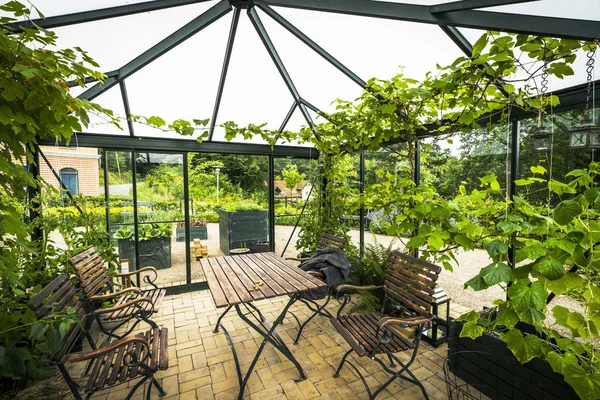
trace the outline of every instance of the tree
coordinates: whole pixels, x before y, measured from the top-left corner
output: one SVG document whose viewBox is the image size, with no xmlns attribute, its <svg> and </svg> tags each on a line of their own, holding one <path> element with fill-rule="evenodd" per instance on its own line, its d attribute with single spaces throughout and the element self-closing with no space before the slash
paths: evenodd
<svg viewBox="0 0 600 400">
<path fill-rule="evenodd" d="M 283 179 L 287 188 L 293 191 L 298 183 L 305 179 L 305 174 L 298 172 L 298 167 L 294 164 L 290 164 L 282 171 Z"/>
</svg>

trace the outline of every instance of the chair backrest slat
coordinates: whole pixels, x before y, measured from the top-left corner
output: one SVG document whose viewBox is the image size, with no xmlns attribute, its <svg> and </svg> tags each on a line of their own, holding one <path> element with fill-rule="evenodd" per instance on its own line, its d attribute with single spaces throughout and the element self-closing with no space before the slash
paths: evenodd
<svg viewBox="0 0 600 400">
<path fill-rule="evenodd" d="M 332 247 L 336 247 L 340 249 L 344 248 L 347 242 L 346 239 L 342 238 L 326 233 L 322 233 L 319 239 L 318 244 L 318 248 L 324 248 L 329 246 Z"/>
<path fill-rule="evenodd" d="M 433 300 L 434 289 L 436 286 L 441 267 L 420 259 L 403 254 L 399 252 L 393 252 L 393 263 L 388 268 L 384 289 L 387 295 L 395 300 L 405 304 L 421 315 L 428 317 L 430 314 L 430 307 Z"/>
<path fill-rule="evenodd" d="M 82 323 L 85 324 L 85 311 L 82 304 L 78 299 L 76 292 L 74 283 L 69 280 L 67 274 L 60 274 L 27 303 L 28 307 L 32 310 L 39 320 L 53 313 L 60 312 L 66 312 L 67 307 L 73 307 Z M 79 336 L 82 330 L 81 326 L 77 323 L 73 323 L 61 346 L 53 356 L 53 360 L 60 360 L 67 354 Z"/>
<path fill-rule="evenodd" d="M 70 284 L 68 280 L 68 276 L 65 274 L 61 274 L 56 278 L 49 284 L 45 287 L 35 296 L 31 299 L 28 303 L 29 308 L 33 310 L 37 317 L 42 317 L 46 315 L 41 315 L 41 308 L 48 296 L 52 295 L 55 291 L 64 287 L 68 288 Z"/>
<path fill-rule="evenodd" d="M 104 260 L 98 252 L 96 248 L 93 247 L 71 258 L 69 262 L 74 269 L 84 295 L 88 297 L 98 294 L 104 291 L 110 280 Z"/>
</svg>

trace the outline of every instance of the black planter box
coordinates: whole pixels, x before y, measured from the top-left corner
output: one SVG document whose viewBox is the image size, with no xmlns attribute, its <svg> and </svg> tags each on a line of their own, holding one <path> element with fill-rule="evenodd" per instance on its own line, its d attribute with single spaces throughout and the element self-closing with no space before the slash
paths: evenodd
<svg viewBox="0 0 600 400">
<path fill-rule="evenodd" d="M 266 241 L 255 241 L 257 242 L 252 242 L 249 246 L 251 253 L 256 253 L 269 252 L 270 250 L 270 243 Z"/>
<path fill-rule="evenodd" d="M 505 343 L 499 338 L 486 334 L 474 340 L 460 337 L 463 324 L 455 321 L 450 324 L 448 348 L 448 365 L 451 372 L 492 399 L 554 400 L 577 399 L 578 397 L 570 385 L 565 382 L 562 375 L 554 372 L 547 362 L 536 358 L 525 364 L 520 364 L 512 354 Z"/>
<path fill-rule="evenodd" d="M 161 237 L 147 240 L 139 241 L 139 249 L 140 261 L 138 266 L 135 259 L 135 242 L 127 239 L 118 240 L 118 244 L 119 256 L 121 260 L 128 259 L 130 271 L 134 271 L 149 266 L 155 267 L 157 269 L 165 269 L 171 267 L 171 237 Z"/>
<path fill-rule="evenodd" d="M 220 249 L 225 255 L 229 255 L 230 249 L 246 247 L 251 246 L 253 242 L 262 242 L 267 241 L 268 233 L 267 212 L 262 210 L 256 211 L 251 211 L 229 212 L 222 210 L 218 210 L 219 220 L 219 229 Z"/>
<path fill-rule="evenodd" d="M 207 240 L 207 226 L 198 226 L 196 227 L 190 227 L 190 241 L 193 241 L 195 239 L 200 239 Z M 176 241 L 181 242 L 185 241 L 185 227 L 176 227 Z"/>
</svg>

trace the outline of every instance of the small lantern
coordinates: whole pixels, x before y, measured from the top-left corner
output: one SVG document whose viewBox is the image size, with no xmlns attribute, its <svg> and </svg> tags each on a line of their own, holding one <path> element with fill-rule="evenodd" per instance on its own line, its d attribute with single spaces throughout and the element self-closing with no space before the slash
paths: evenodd
<svg viewBox="0 0 600 400">
<path fill-rule="evenodd" d="M 438 286 L 436 286 L 434 290 L 433 299 L 431 304 L 432 310 L 432 315 L 435 316 L 429 329 L 423 332 L 423 339 L 436 348 L 448 340 L 448 333 L 450 317 L 450 298 L 443 289 Z"/>
<path fill-rule="evenodd" d="M 590 119 L 584 119 L 578 127 L 573 129 L 569 131 L 569 144 L 570 148 L 576 149 L 581 148 L 600 148 L 600 126 L 595 125 Z"/>
<path fill-rule="evenodd" d="M 549 152 L 552 145 L 551 134 L 545 127 L 541 126 L 537 128 L 537 132 L 532 136 L 532 152 Z"/>
</svg>

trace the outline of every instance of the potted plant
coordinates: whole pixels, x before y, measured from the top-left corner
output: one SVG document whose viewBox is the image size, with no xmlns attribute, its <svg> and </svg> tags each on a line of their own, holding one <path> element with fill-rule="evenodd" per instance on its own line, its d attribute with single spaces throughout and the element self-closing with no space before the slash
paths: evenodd
<svg viewBox="0 0 600 400">
<path fill-rule="evenodd" d="M 190 231 L 190 236 L 189 240 L 193 242 L 193 239 L 207 239 L 207 222 L 205 219 L 201 218 L 190 217 L 189 227 Z M 181 242 L 185 241 L 185 222 L 178 222 L 176 228 L 176 241 Z"/>
<path fill-rule="evenodd" d="M 220 246 L 222 252 L 227 255 L 230 254 L 230 249 L 246 247 L 245 243 L 264 242 L 268 236 L 267 211 L 257 204 L 252 202 L 245 201 L 228 205 L 218 210 L 219 218 L 219 224 Z"/>
<path fill-rule="evenodd" d="M 120 228 L 113 234 L 113 238 L 118 240 L 119 256 L 121 260 L 127 259 L 130 263 L 130 271 L 149 266 L 155 267 L 157 269 L 171 268 L 171 237 L 173 229 L 171 223 L 146 223 L 138 225 L 138 230 L 139 240 L 138 244 L 139 250 L 139 266 L 137 263 L 135 251 L 135 232 L 133 226 L 125 226 Z"/>
</svg>

